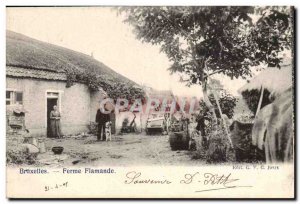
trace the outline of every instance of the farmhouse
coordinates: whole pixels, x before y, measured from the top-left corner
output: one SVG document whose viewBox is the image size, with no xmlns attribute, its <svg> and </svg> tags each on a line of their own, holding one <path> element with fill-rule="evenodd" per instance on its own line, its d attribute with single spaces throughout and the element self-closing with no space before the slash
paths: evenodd
<svg viewBox="0 0 300 204">
<path fill-rule="evenodd" d="M 113 91 L 122 91 L 128 89 L 127 93 L 134 93 L 139 91 L 139 86 L 123 76 L 117 73 L 92 57 L 87 55 L 54 45 L 36 40 L 20 34 L 11 31 L 7 31 L 6 36 L 6 90 L 7 128 L 25 128 L 29 130 L 31 135 L 40 136 L 46 136 L 49 128 L 49 114 L 55 104 L 61 114 L 61 125 L 63 134 L 74 134 L 86 131 L 91 121 L 95 121 L 96 112 L 99 107 L 99 103 L 107 93 L 109 97 L 120 94 Z M 122 90 L 115 87 L 122 86 Z M 96 81 L 102 86 L 97 86 Z"/>
</svg>

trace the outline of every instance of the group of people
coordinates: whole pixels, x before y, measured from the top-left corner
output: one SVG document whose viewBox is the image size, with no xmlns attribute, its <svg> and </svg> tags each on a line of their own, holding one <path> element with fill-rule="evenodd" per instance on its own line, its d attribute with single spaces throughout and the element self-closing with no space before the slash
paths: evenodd
<svg viewBox="0 0 300 204">
<path fill-rule="evenodd" d="M 50 134 L 52 138 L 61 138 L 62 136 L 60 118 L 61 120 L 61 115 L 57 108 L 57 106 L 55 105 L 50 113 Z M 105 113 L 105 111 L 101 111 L 100 109 L 97 110 L 96 119 L 96 123 L 98 124 L 97 141 L 106 140 L 106 132 L 105 128 L 106 123 L 110 121 L 110 115 Z"/>
</svg>

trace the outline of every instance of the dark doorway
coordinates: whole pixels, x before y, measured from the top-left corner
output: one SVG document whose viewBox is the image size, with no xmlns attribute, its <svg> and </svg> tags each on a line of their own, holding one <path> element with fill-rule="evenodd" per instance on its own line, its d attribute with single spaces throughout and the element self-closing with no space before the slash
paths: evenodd
<svg viewBox="0 0 300 204">
<path fill-rule="evenodd" d="M 47 98 L 47 137 L 52 137 L 50 129 L 50 113 L 53 109 L 54 104 L 55 105 L 59 105 L 57 103 L 58 99 L 56 98 Z"/>
</svg>

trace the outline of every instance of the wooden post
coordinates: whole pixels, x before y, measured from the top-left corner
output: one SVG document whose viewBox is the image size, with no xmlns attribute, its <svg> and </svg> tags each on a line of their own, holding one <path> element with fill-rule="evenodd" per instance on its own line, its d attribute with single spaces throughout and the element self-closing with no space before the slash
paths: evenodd
<svg viewBox="0 0 300 204">
<path fill-rule="evenodd" d="M 262 102 L 263 100 L 264 88 L 265 87 L 261 86 L 261 92 L 260 97 L 257 108 L 255 116 L 256 118 L 261 108 Z"/>
</svg>

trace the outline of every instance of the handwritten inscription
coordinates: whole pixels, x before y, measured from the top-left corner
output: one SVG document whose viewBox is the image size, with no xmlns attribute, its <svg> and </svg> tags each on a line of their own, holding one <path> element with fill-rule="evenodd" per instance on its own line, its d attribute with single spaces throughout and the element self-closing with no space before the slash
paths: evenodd
<svg viewBox="0 0 300 204">
<path fill-rule="evenodd" d="M 196 187 L 195 192 L 213 191 L 227 189 L 247 187 L 248 188 L 253 186 L 245 184 L 241 179 L 236 177 L 235 171 L 240 170 L 246 170 L 250 169 L 255 170 L 279 170 L 279 166 L 275 165 L 250 164 L 244 165 L 238 165 L 233 165 L 231 173 L 223 173 L 203 172 L 197 171 L 190 173 L 179 175 L 175 178 L 168 175 L 162 175 L 152 174 L 149 176 L 147 176 L 138 171 L 130 171 L 125 174 L 124 184 L 129 185 L 168 185 L 172 184 L 179 185 L 188 185 L 190 184 Z M 35 168 L 20 168 L 19 173 L 22 174 L 47 174 L 51 173 L 74 174 L 116 174 L 116 171 L 112 168 L 67 168 L 57 169 L 50 171 L 46 169 Z M 56 184 L 52 186 L 45 186 L 45 191 L 56 189 L 69 186 L 67 182 L 60 184 Z"/>
<path fill-rule="evenodd" d="M 127 173 L 126 176 L 125 184 L 171 184 L 172 182 L 170 180 L 166 179 L 159 179 L 143 178 L 140 176 L 143 175 L 139 172 L 132 171 Z"/>
<path fill-rule="evenodd" d="M 65 187 L 64 188 L 68 187 L 68 182 L 65 182 L 61 184 L 56 184 L 52 186 L 47 185 L 49 186 L 45 186 L 45 191 L 53 190 L 61 188 Z"/>
<path fill-rule="evenodd" d="M 194 191 L 196 192 L 200 192 L 218 190 L 233 188 L 247 187 L 251 187 L 253 186 L 245 185 L 238 185 L 237 182 L 241 179 L 233 178 L 231 173 L 227 174 L 223 174 L 205 173 L 201 174 L 200 172 L 195 172 L 197 173 L 189 174 L 185 174 L 183 179 L 179 182 L 182 184 L 185 184 L 198 183 L 205 187 L 205 189 L 201 190 L 202 189 Z"/>
<path fill-rule="evenodd" d="M 196 192 L 200 192 L 218 190 L 233 188 L 249 187 L 253 187 L 252 186 L 246 185 L 241 185 L 237 183 L 241 180 L 237 178 L 233 178 L 232 174 L 231 173 L 227 174 L 223 174 L 205 173 L 196 172 L 189 174 L 185 174 L 183 178 L 178 182 L 181 184 L 186 185 L 191 184 L 193 183 L 205 188 L 206 189 L 201 189 L 194 191 Z M 143 176 L 141 172 L 131 171 L 126 174 L 126 178 L 124 182 L 126 184 L 158 184 L 163 185 L 161 184 L 168 185 L 166 184 L 176 183 L 176 181 L 172 181 L 168 179 L 164 178 L 148 178 Z"/>
</svg>

